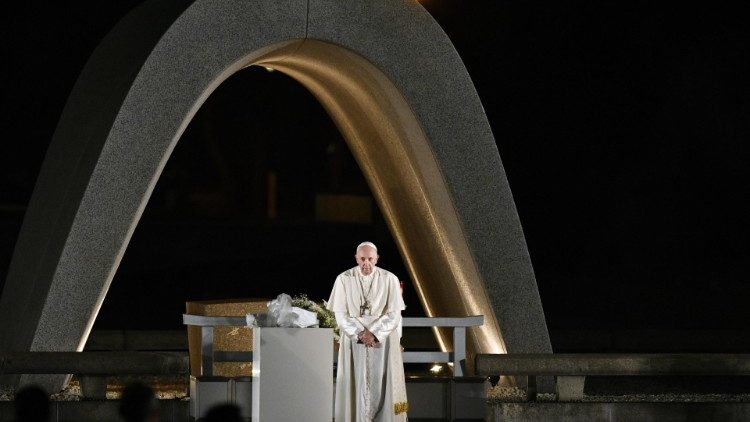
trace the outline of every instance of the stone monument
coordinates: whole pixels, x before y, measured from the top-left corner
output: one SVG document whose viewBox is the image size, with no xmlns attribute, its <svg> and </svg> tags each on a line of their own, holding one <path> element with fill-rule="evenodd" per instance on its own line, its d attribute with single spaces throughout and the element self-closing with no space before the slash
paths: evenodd
<svg viewBox="0 0 750 422">
<path fill-rule="evenodd" d="M 247 66 L 262 65 L 289 75 L 310 90 L 327 110 L 358 160 L 403 257 L 428 316 L 485 315 L 485 324 L 468 333 L 469 349 L 488 353 L 517 352 L 552 352 L 541 303 L 521 225 L 491 129 L 474 86 L 456 50 L 442 29 L 416 1 L 284 0 L 194 0 L 148 0 L 123 18 L 93 53 L 71 93 L 48 150 L 21 228 L 0 302 L 0 320 L 15 322 L 0 327 L 0 351 L 82 350 L 118 265 L 167 160 L 188 124 L 208 96 L 230 75 Z M 60 388 L 65 377 L 25 376 L 25 380 Z M 450 336 L 440 335 L 442 347 L 450 348 Z"/>
</svg>

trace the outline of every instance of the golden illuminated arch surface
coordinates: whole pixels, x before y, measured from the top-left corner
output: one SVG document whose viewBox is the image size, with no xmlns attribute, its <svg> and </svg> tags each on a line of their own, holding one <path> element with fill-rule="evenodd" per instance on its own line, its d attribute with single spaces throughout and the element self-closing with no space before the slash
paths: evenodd
<svg viewBox="0 0 750 422">
<path fill-rule="evenodd" d="M 485 325 L 469 332 L 470 350 L 482 352 L 551 352 L 543 311 L 521 226 L 491 130 L 469 75 L 446 35 L 418 2 L 403 0 L 381 2 L 338 0 L 177 1 L 150 0 L 123 19 L 101 43 L 82 72 L 68 100 L 46 156 L 23 223 L 0 302 L 0 320 L 15 323 L 0 325 L 0 350 L 82 350 L 121 259 L 155 185 L 177 141 L 198 109 L 219 84 L 241 68 L 255 64 L 274 68 L 296 79 L 319 99 L 342 132 L 367 179 L 403 257 L 427 313 L 433 316 L 485 315 Z M 29 375 L 26 379 L 55 389 L 64 378 Z M 441 345 L 451 348 L 449 338 L 441 335 Z"/>
<path fill-rule="evenodd" d="M 367 179 L 409 270 L 424 308 L 429 316 L 485 315 L 485 325 L 473 330 L 474 345 L 480 350 L 499 353 L 505 351 L 502 337 L 481 277 L 477 269 L 439 167 L 425 134 L 412 110 L 390 81 L 369 62 L 349 50 L 316 40 L 304 40 L 264 56 L 255 63 L 282 71 L 297 80 L 310 90 L 326 108 L 344 136 Z M 439 340 L 444 348 L 450 348 L 451 340 L 449 332 L 439 332 Z"/>
</svg>

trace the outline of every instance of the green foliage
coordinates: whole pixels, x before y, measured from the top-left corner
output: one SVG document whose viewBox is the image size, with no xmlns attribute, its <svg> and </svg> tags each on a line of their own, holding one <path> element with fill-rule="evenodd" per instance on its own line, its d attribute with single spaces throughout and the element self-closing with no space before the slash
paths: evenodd
<svg viewBox="0 0 750 422">
<path fill-rule="evenodd" d="M 306 294 L 300 294 L 291 298 L 291 302 L 292 306 L 307 310 L 316 313 L 319 321 L 319 327 L 328 328 L 333 328 L 336 341 L 338 341 L 340 337 L 339 331 L 334 314 L 331 310 L 327 309 L 327 304 L 324 299 L 321 303 L 317 303 L 309 299 Z"/>
</svg>

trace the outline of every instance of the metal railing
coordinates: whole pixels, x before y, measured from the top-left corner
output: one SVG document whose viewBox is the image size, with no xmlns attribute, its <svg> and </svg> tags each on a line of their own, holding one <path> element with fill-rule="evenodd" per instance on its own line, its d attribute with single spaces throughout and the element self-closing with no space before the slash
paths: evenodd
<svg viewBox="0 0 750 422">
<path fill-rule="evenodd" d="M 410 317 L 402 318 L 402 327 L 444 327 L 453 329 L 453 338 L 454 350 L 447 352 L 415 351 L 406 351 L 402 354 L 404 363 L 454 363 L 453 373 L 454 377 L 461 377 L 465 375 L 466 369 L 465 363 L 466 357 L 466 331 L 467 327 L 481 326 L 485 320 L 483 315 L 465 317 L 426 317 L 422 318 Z M 213 362 L 252 362 L 252 352 L 240 352 L 218 351 L 214 350 L 214 327 L 225 326 L 246 326 L 246 320 L 244 316 L 206 316 L 183 314 L 183 324 L 191 326 L 197 326 L 201 328 L 201 373 L 208 376 L 213 375 Z"/>
</svg>

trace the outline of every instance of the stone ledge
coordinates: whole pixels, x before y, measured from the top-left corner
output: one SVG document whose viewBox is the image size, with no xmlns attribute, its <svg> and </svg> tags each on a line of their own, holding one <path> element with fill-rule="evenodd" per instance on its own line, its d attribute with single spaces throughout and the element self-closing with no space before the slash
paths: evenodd
<svg viewBox="0 0 750 422">
<path fill-rule="evenodd" d="M 96 401 L 61 401 L 51 402 L 50 422 L 63 422 L 67 421 L 88 422 L 115 421 L 122 420 L 118 413 L 119 400 L 98 400 Z M 174 400 L 159 400 L 159 420 L 163 422 L 183 422 L 188 421 L 188 401 Z M 0 402 L 0 422 L 10 422 L 14 420 L 14 402 Z"/>
<path fill-rule="evenodd" d="M 487 421 L 529 422 L 533 421 L 562 420 L 573 422 L 578 421 L 680 421 L 686 420 L 731 422 L 736 421 L 745 421 L 750 413 L 750 403 L 657 403 L 647 402 L 627 403 L 623 402 L 611 403 L 500 403 L 488 407 Z"/>
</svg>

